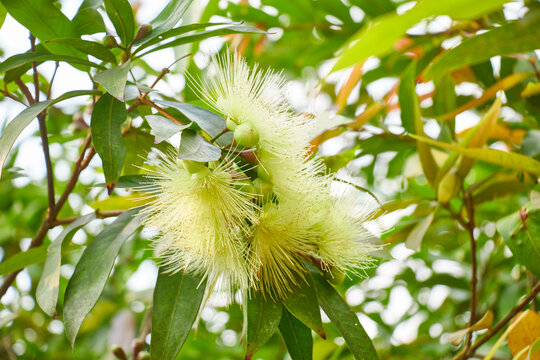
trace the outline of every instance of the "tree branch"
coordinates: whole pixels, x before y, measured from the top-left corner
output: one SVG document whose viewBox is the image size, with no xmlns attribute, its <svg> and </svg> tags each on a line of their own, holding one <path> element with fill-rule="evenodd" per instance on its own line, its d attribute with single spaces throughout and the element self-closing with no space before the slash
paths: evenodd
<svg viewBox="0 0 540 360">
<path fill-rule="evenodd" d="M 474 215 L 474 206 L 473 202 L 472 195 L 465 195 L 464 201 L 467 207 L 468 219 L 467 227 L 466 228 L 469 234 L 471 250 L 471 263 L 472 267 L 471 272 L 471 285 L 470 314 L 469 327 L 471 327 L 475 324 L 476 320 L 476 312 L 477 290 L 477 266 L 476 241 L 474 235 L 475 224 Z M 467 349 L 471 346 L 472 334 L 469 332 L 467 335 L 465 345 L 465 349 Z"/>
</svg>

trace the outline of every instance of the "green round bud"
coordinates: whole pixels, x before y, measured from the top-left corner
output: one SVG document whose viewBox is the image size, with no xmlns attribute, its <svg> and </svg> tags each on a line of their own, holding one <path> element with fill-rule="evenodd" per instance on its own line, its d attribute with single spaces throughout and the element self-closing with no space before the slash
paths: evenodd
<svg viewBox="0 0 540 360">
<path fill-rule="evenodd" d="M 236 143 L 240 146 L 245 147 L 252 147 L 258 144 L 259 139 L 259 135 L 255 129 L 250 125 L 246 123 L 237 126 L 234 132 L 234 139 Z"/>
<path fill-rule="evenodd" d="M 145 351 L 141 351 L 140 353 L 139 351 L 138 358 L 140 360 L 150 360 L 151 358 L 151 356 L 149 352 Z"/>
<path fill-rule="evenodd" d="M 117 43 L 115 38 L 111 35 L 107 35 L 104 39 L 103 41 L 103 45 L 108 48 L 114 48 L 118 46 L 118 43 Z"/>
<path fill-rule="evenodd" d="M 241 191 L 248 193 L 253 194 L 255 191 L 254 187 L 250 180 L 246 179 L 245 180 L 241 180 L 236 182 L 235 184 L 235 188 Z"/>
<path fill-rule="evenodd" d="M 203 168 L 203 169 L 197 172 L 192 173 L 191 178 L 194 180 L 202 180 L 206 178 L 207 176 L 211 174 L 211 170 L 206 167 Z"/>
<path fill-rule="evenodd" d="M 263 167 L 260 164 L 257 168 L 257 176 L 263 180 L 267 181 L 271 181 L 271 176 L 267 170 Z"/>
<path fill-rule="evenodd" d="M 273 187 L 271 183 L 263 180 L 260 178 L 258 178 L 253 181 L 253 187 L 255 191 L 255 193 L 262 195 L 262 199 L 264 200 L 268 200 L 272 194 L 272 189 Z"/>
<path fill-rule="evenodd" d="M 184 168 L 184 169 L 190 173 L 196 173 L 206 168 L 205 163 L 198 162 L 189 160 L 180 160 L 180 162 Z"/>
<path fill-rule="evenodd" d="M 238 124 L 233 120 L 229 118 L 227 118 L 226 122 L 226 126 L 229 130 L 233 131 L 237 128 Z"/>
</svg>

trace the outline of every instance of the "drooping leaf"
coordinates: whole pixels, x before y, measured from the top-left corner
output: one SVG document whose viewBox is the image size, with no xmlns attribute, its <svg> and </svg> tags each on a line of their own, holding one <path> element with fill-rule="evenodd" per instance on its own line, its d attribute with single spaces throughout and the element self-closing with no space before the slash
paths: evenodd
<svg viewBox="0 0 540 360">
<path fill-rule="evenodd" d="M 78 91 L 70 91 L 55 99 L 36 103 L 27 108 L 17 115 L 4 129 L 0 137 L 0 172 L 3 167 L 9 152 L 21 132 L 30 124 L 32 120 L 48 107 L 63 100 L 78 96 L 87 95 L 99 94 L 99 91 L 80 90 Z"/>
<path fill-rule="evenodd" d="M 190 120 L 194 122 L 204 131 L 210 136 L 213 137 L 217 135 L 226 128 L 226 121 L 220 116 L 210 111 L 195 105 L 171 101 L 154 101 L 159 105 L 175 108 Z"/>
<path fill-rule="evenodd" d="M 66 288 L 63 312 L 66 336 L 73 349 L 77 333 L 84 319 L 96 303 L 104 287 L 119 250 L 122 245 L 137 229 L 140 225 L 140 218 L 135 216 L 140 209 L 136 208 L 125 212 L 96 236 L 84 251 Z"/>
<path fill-rule="evenodd" d="M 367 360 L 378 359 L 378 356 L 372 343 L 371 340 L 363 328 L 356 314 L 350 310 L 347 304 L 340 295 L 324 278 L 313 266 L 310 266 L 310 272 L 317 290 L 319 302 L 325 313 L 336 326 L 341 333 L 355 358 L 359 360 L 363 359 Z"/>
<path fill-rule="evenodd" d="M 124 92 L 126 84 L 128 74 L 131 64 L 129 60 L 120 66 L 105 70 L 98 73 L 94 76 L 94 80 L 99 83 L 113 96 L 117 99 L 122 102 L 124 101 Z"/>
<path fill-rule="evenodd" d="M 151 49 L 137 56 L 140 57 L 153 52 L 165 49 L 178 46 L 189 43 L 196 42 L 212 37 L 232 34 L 249 33 L 265 33 L 265 32 L 254 27 L 241 25 L 235 25 L 217 29 L 204 31 L 190 35 L 181 36 L 171 41 L 164 44 Z"/>
<path fill-rule="evenodd" d="M 323 338 L 326 338 L 322 323 L 316 289 L 312 279 L 308 274 L 303 278 L 296 274 L 296 279 L 297 285 L 293 287 L 292 291 L 287 294 L 287 297 L 283 300 L 283 304 L 292 315 L 312 329 Z"/>
<path fill-rule="evenodd" d="M 75 28 L 70 20 L 50 1 L 34 0 L 0 0 L 8 12 L 12 17 L 26 28 L 38 39 L 45 41 L 57 38 L 78 37 Z M 59 44 L 45 44 L 48 50 L 56 54 L 83 55 Z"/>
<path fill-rule="evenodd" d="M 460 146 L 441 142 L 425 137 L 416 136 L 411 134 L 410 136 L 421 142 L 423 142 L 449 150 L 454 151 L 464 156 L 483 161 L 504 167 L 516 170 L 528 172 L 536 174 L 540 174 L 540 162 L 521 154 L 507 152 L 495 149 L 478 149 L 464 148 Z"/>
<path fill-rule="evenodd" d="M 159 273 L 153 297 L 151 353 L 153 359 L 175 359 L 177 355 L 180 351 L 190 331 L 199 311 L 204 294 L 206 285 L 201 276 L 196 276 L 184 273 L 180 271 L 175 274 L 165 273 L 163 267 Z"/>
<path fill-rule="evenodd" d="M 279 329 L 282 335 L 292 360 L 311 360 L 313 357 L 313 339 L 311 334 L 311 330 L 289 312 L 285 309 L 283 309 L 280 323 L 279 324 Z"/>
<path fill-rule="evenodd" d="M 407 237 L 405 243 L 406 247 L 417 252 L 420 251 L 422 241 L 427 231 L 433 220 L 435 214 L 435 210 L 417 223 L 411 231 Z"/>
<path fill-rule="evenodd" d="M 60 38 L 58 39 L 50 40 L 49 43 L 52 42 L 61 44 L 72 47 L 80 51 L 104 61 L 112 63 L 116 63 L 116 58 L 114 54 L 106 47 L 100 43 L 93 41 L 84 40 L 80 38 Z"/>
<path fill-rule="evenodd" d="M 53 316 L 56 310 L 56 306 L 59 292 L 60 277 L 61 257 L 62 248 L 65 241 L 69 241 L 80 228 L 96 218 L 95 213 L 90 213 L 76 220 L 65 228 L 47 248 L 47 256 L 42 274 L 36 290 L 36 300 L 42 310 L 50 316 Z"/>
<path fill-rule="evenodd" d="M 497 222 L 497 229 L 503 238 L 506 244 L 510 249 L 518 262 L 523 265 L 535 275 L 540 277 L 540 263 L 538 260 L 540 257 L 540 211 L 533 211 L 529 212 L 522 210 L 518 212 L 510 215 L 502 219 Z"/>
<path fill-rule="evenodd" d="M 275 332 L 280 322 L 282 314 L 282 305 L 277 303 L 270 299 L 265 299 L 261 293 L 254 293 L 251 294 L 251 298 L 247 302 L 247 327 L 246 354 L 245 359 L 250 360 L 253 356 L 270 338 Z"/>
<path fill-rule="evenodd" d="M 437 0 L 429 0 L 419 2 L 411 9 L 402 14 L 388 13 L 379 17 L 372 22 L 365 26 L 357 33 L 351 37 L 341 53 L 332 71 L 336 71 L 348 67 L 364 60 L 371 56 L 377 56 L 381 57 L 387 54 L 392 50 L 395 43 L 401 36 L 405 35 L 406 31 L 424 18 L 439 15 L 448 15 L 457 19 L 470 19 L 491 12 L 499 7 L 508 0 L 480 0 L 473 2 L 465 0 L 441 1 Z"/>
<path fill-rule="evenodd" d="M 194 131 L 189 129 L 187 129 L 182 131 L 178 155 L 178 158 L 184 160 L 191 160 L 200 162 L 217 161 L 221 156 L 221 149 L 218 147 L 209 143 L 203 139 L 201 135 Z"/>
<path fill-rule="evenodd" d="M 109 18 L 113 24 L 119 37 L 123 45 L 126 46 L 130 44 L 134 38 L 135 34 L 135 22 L 133 14 L 133 10 L 128 0 L 104 0 L 105 9 Z"/>
<path fill-rule="evenodd" d="M 106 32 L 105 24 L 101 15 L 97 9 L 101 5 L 101 1 L 91 0 L 84 0 L 77 11 L 77 12 L 72 20 L 73 25 L 75 28 L 78 35 L 86 35 L 93 34 L 101 32 Z"/>
<path fill-rule="evenodd" d="M 157 139 L 162 140 L 166 140 L 186 128 L 192 124 L 181 125 L 177 124 L 166 118 L 160 115 L 147 115 L 145 118 L 152 129 Z"/>
<path fill-rule="evenodd" d="M 63 55 L 44 53 L 24 53 L 11 56 L 0 64 L 0 74 L 8 71 L 22 66 L 33 62 L 40 63 L 47 61 L 53 61 L 66 62 L 72 64 L 85 65 L 83 66 L 94 67 L 100 69 L 105 69 L 105 67 L 99 64 L 86 60 L 80 58 L 67 55 Z"/>
<path fill-rule="evenodd" d="M 531 51 L 538 47 L 537 40 L 540 35 L 540 29 L 537 17 L 533 15 L 516 21 L 505 24 L 499 27 L 494 27 L 486 32 L 467 39 L 457 46 L 449 50 L 444 52 L 432 62 L 424 72 L 424 78 L 429 79 L 436 78 L 444 74 L 460 68 L 467 65 L 476 64 L 483 62 L 494 56 L 507 55 Z"/>
<path fill-rule="evenodd" d="M 2 276 L 18 270 L 20 270 L 30 265 L 38 263 L 44 261 L 47 255 L 47 247 L 44 245 L 29 249 L 26 251 L 18 253 L 4 260 L 0 265 L 0 276 Z"/>
<path fill-rule="evenodd" d="M 91 123 L 92 141 L 97 152 L 102 160 L 106 183 L 110 194 L 111 193 L 120 175 L 126 154 L 126 148 L 123 141 L 121 127 L 127 116 L 125 105 L 121 102 L 113 97 L 109 94 L 105 94 L 96 102 L 91 119 Z"/>
</svg>

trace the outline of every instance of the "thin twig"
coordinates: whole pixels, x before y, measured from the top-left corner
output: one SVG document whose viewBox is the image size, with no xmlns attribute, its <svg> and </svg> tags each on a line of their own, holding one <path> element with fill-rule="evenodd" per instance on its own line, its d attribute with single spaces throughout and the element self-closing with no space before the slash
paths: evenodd
<svg viewBox="0 0 540 360">
<path fill-rule="evenodd" d="M 478 348 L 485 343 L 495 335 L 503 328 L 529 303 L 534 300 L 540 291 L 540 282 L 538 282 L 533 288 L 529 294 L 519 302 L 516 306 L 483 337 L 475 343 L 467 350 L 462 352 L 462 354 L 458 354 L 457 358 L 465 359 L 475 353 Z"/>
<path fill-rule="evenodd" d="M 135 341 L 133 345 L 132 352 L 132 356 L 133 360 L 139 360 L 139 354 L 144 348 L 145 340 L 151 329 L 152 307 L 150 307 L 147 312 L 143 321 L 139 336 Z"/>
<path fill-rule="evenodd" d="M 1 93 L 5 96 L 22 104 L 27 105 L 22 100 L 18 98 L 14 95 L 5 90 L 0 89 L 0 93 Z"/>
<path fill-rule="evenodd" d="M 209 140 L 211 141 L 209 142 L 214 142 L 220 137 L 224 134 L 228 132 L 230 130 L 226 128 L 224 129 L 215 136 Z"/>
<path fill-rule="evenodd" d="M 59 63 L 57 60 L 55 63 L 55 68 L 53 74 L 49 83 L 49 85 L 46 96 L 48 100 L 51 96 L 52 86 L 56 76 L 57 71 L 59 67 Z"/>
<path fill-rule="evenodd" d="M 175 117 L 154 103 L 146 98 L 140 98 L 140 102 L 150 106 L 154 108 L 161 114 L 170 120 L 180 125 L 184 125 L 184 123 L 179 120 Z"/>
<path fill-rule="evenodd" d="M 46 127 L 46 112 L 44 111 L 38 115 L 38 120 L 40 132 L 40 136 L 42 141 L 42 147 L 45 161 L 47 182 L 48 196 L 49 214 L 54 214 L 55 204 L 54 178 L 52 165 L 49 148 L 47 128 Z"/>
<path fill-rule="evenodd" d="M 466 228 L 469 234 L 471 250 L 471 285 L 470 314 L 469 327 L 471 327 L 475 324 L 476 320 L 476 312 L 477 290 L 477 266 L 476 241 L 474 235 L 475 224 L 474 215 L 474 206 L 472 196 L 466 195 L 463 201 L 466 203 L 468 216 L 468 222 Z M 466 339 L 465 345 L 465 349 L 467 349 L 471 346 L 472 334 L 468 332 Z"/>
<path fill-rule="evenodd" d="M 125 210 L 120 210 L 102 211 L 96 210 L 96 218 L 101 219 L 118 216 L 125 212 Z M 62 219 L 58 219 L 51 223 L 51 228 L 56 226 L 69 224 L 79 219 L 82 216 L 73 216 L 75 217 L 71 217 Z"/>
<path fill-rule="evenodd" d="M 15 82 L 19 87 L 21 91 L 28 101 L 29 105 L 31 105 L 35 103 L 35 101 L 29 89 L 28 88 L 20 78 L 18 79 L 16 79 Z"/>
</svg>

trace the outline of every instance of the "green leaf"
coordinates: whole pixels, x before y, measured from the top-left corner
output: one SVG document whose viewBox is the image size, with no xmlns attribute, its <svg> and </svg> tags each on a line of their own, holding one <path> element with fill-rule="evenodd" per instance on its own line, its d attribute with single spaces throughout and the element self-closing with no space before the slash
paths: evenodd
<svg viewBox="0 0 540 360">
<path fill-rule="evenodd" d="M 184 34 L 188 32 L 194 31 L 206 28 L 212 26 L 225 25 L 229 23 L 202 23 L 198 24 L 191 24 L 180 26 L 176 28 L 171 29 L 160 34 L 157 34 L 153 31 L 151 35 L 147 37 L 140 40 L 141 44 L 133 53 L 137 53 L 146 48 L 159 43 L 164 40 Z"/>
<path fill-rule="evenodd" d="M 496 225 L 497 229 L 512 252 L 517 261 L 531 271 L 535 276 L 540 277 L 540 242 L 540 211 L 532 211 L 528 213 L 525 209 L 510 215 L 498 221 Z"/>
<path fill-rule="evenodd" d="M 218 147 L 209 143 L 203 139 L 201 135 L 194 131 L 187 128 L 186 130 L 182 131 L 178 155 L 178 158 L 184 160 L 191 160 L 200 162 L 217 161 L 221 156 L 221 149 Z"/>
<path fill-rule="evenodd" d="M 165 7 L 150 23 L 153 28 L 153 30 L 149 37 L 144 39 L 145 42 L 152 39 L 173 28 L 179 21 L 185 13 L 193 0 L 171 0 Z"/>
<path fill-rule="evenodd" d="M 20 252 L 8 258 L 0 264 L 0 276 L 8 274 L 12 272 L 20 270 L 30 265 L 38 263 L 44 261 L 47 255 L 47 247 L 43 245 L 41 246 L 29 249 L 23 252 Z"/>
<path fill-rule="evenodd" d="M 71 56 L 65 55 L 52 54 L 44 53 L 24 53 L 11 56 L 0 64 L 0 73 L 3 73 L 21 66 L 32 63 L 32 62 L 41 63 L 45 61 L 53 61 L 66 62 L 70 64 L 78 64 L 96 68 L 101 69 L 105 69 L 105 67 L 99 64 L 86 60 Z"/>
<path fill-rule="evenodd" d="M 498 8 L 509 0 L 479 0 L 472 2 L 468 0 L 455 0 L 451 1 L 429 0 L 425 0 L 418 3 L 411 9 L 400 15 L 393 13 L 388 13 L 379 17 L 374 21 L 365 26 L 357 33 L 350 38 L 344 47 L 332 71 L 336 71 L 348 67 L 364 60 L 371 56 L 376 56 L 381 57 L 386 55 L 394 49 L 394 44 L 401 36 L 405 35 L 406 31 L 421 20 L 427 17 L 442 15 L 448 15 L 455 18 L 464 19 L 468 19 L 483 15 L 492 11 Z"/>
<path fill-rule="evenodd" d="M 151 349 L 152 359 L 175 359 L 182 347 L 190 331 L 199 311 L 206 287 L 206 282 L 201 276 L 197 276 L 186 274 L 181 271 L 175 274 L 165 273 L 163 268 L 161 268 L 157 279 L 153 297 L 152 330 Z"/>
<path fill-rule="evenodd" d="M 274 333 L 280 323 L 282 312 L 282 305 L 277 303 L 270 299 L 265 299 L 261 293 L 253 292 L 247 302 L 247 333 L 246 354 L 245 359 L 248 360 L 269 340 Z"/>
<path fill-rule="evenodd" d="M 105 8 L 108 16 L 115 28 L 117 33 L 120 38 L 123 45 L 128 46 L 134 38 L 135 32 L 135 23 L 132 9 L 128 0 L 104 0 Z"/>
<path fill-rule="evenodd" d="M 421 116 L 421 112 L 418 97 L 416 93 L 416 62 L 412 62 L 405 71 L 401 80 L 399 87 L 399 101 L 401 109 L 401 113 L 403 126 L 411 133 L 415 133 L 420 135 L 424 135 L 424 125 Z M 434 185 L 438 170 L 438 166 L 431 152 L 430 146 L 424 143 L 418 142 L 417 149 L 423 171 L 429 183 Z"/>
<path fill-rule="evenodd" d="M 194 122 L 204 131 L 210 136 L 214 137 L 224 130 L 226 126 L 226 121 L 220 116 L 209 110 L 190 104 L 171 101 L 155 101 L 156 104 L 174 108 L 179 111 L 190 120 Z"/>
<path fill-rule="evenodd" d="M 66 288 L 63 312 L 66 336 L 73 349 L 76 336 L 83 320 L 96 303 L 104 287 L 117 255 L 122 245 L 137 229 L 140 225 L 140 218 L 135 216 L 140 209 L 136 208 L 125 212 L 121 215 L 111 224 L 107 226 L 96 236 L 83 253 Z"/>
<path fill-rule="evenodd" d="M 65 228 L 47 248 L 47 256 L 42 274 L 39 281 L 36 291 L 36 299 L 42 310 L 50 316 L 53 316 L 56 311 L 56 306 L 59 292 L 60 276 L 61 258 L 62 248 L 65 241 L 69 241 L 80 228 L 96 218 L 95 213 L 91 213 L 79 218 Z"/>
<path fill-rule="evenodd" d="M 153 131 L 157 139 L 162 140 L 166 140 L 191 125 L 192 124 L 180 125 L 160 115 L 148 115 L 144 117 L 148 123 Z"/>
<path fill-rule="evenodd" d="M 259 33 L 264 34 L 265 32 L 259 29 L 249 26 L 245 26 L 235 25 L 217 29 L 204 31 L 189 35 L 182 36 L 160 46 L 153 48 L 138 56 L 141 57 L 150 53 L 172 47 L 176 47 L 187 43 L 198 42 L 205 39 L 216 36 L 220 36 L 224 35 L 244 33 Z"/>
<path fill-rule="evenodd" d="M 124 103 L 114 98 L 109 94 L 105 94 L 96 102 L 91 119 L 91 125 L 92 139 L 94 146 L 102 161 L 103 169 L 108 190 L 110 194 L 114 188 L 121 172 L 126 154 L 126 148 L 123 140 L 121 127 L 127 116 L 127 112 Z"/>
<path fill-rule="evenodd" d="M 50 40 L 46 43 L 52 42 L 70 46 L 82 52 L 95 57 L 106 62 L 116 63 L 116 57 L 110 50 L 100 43 L 92 41 L 83 40 L 79 38 L 62 38 L 58 39 Z"/>
<path fill-rule="evenodd" d="M 53 100 L 48 100 L 36 103 L 27 108 L 20 113 L 11 121 L 8 124 L 3 131 L 0 138 L 0 170 L 2 169 L 7 158 L 9 152 L 21 132 L 31 123 L 33 119 L 50 106 L 56 103 L 69 98 L 85 95 L 99 94 L 99 91 L 87 90 L 81 90 L 75 91 L 68 92 Z"/>
<path fill-rule="evenodd" d="M 283 309 L 281 320 L 279 324 L 279 329 L 282 335 L 288 351 L 292 359 L 293 360 L 311 360 L 313 357 L 313 340 L 310 329 L 297 319 L 289 312 L 285 309 Z"/>
<path fill-rule="evenodd" d="M 449 50 L 444 52 L 432 62 L 424 72 L 424 78 L 427 79 L 437 78 L 444 74 L 468 65 L 481 63 L 495 56 L 516 54 L 531 51 L 538 48 L 538 38 L 540 35 L 540 25 L 537 18 L 533 17 L 524 17 L 526 18 L 497 27 L 493 27 L 488 31 L 465 40 L 457 46 Z"/>
<path fill-rule="evenodd" d="M 294 286 L 292 290 L 283 301 L 283 305 L 300 321 L 315 331 L 320 336 L 324 339 L 326 338 L 322 323 L 317 295 L 313 281 L 309 274 L 307 274 L 303 277 L 296 275 L 296 281 L 298 285 Z"/>
<path fill-rule="evenodd" d="M 378 359 L 378 356 L 372 343 L 362 326 L 356 314 L 350 310 L 347 304 L 340 295 L 324 278 L 314 266 L 310 266 L 310 272 L 317 290 L 319 302 L 325 313 L 336 326 L 341 333 L 355 358 L 359 360 L 363 359 L 367 360 Z"/>
<path fill-rule="evenodd" d="M 93 34 L 101 32 L 106 32 L 106 28 L 102 17 L 97 8 L 99 8 L 101 1 L 93 0 L 84 0 L 78 9 L 76 14 L 72 20 L 73 25 L 75 28 L 78 35 L 86 35 Z"/>
<path fill-rule="evenodd" d="M 94 80 L 99 83 L 113 96 L 123 103 L 124 99 L 124 92 L 126 84 L 127 78 L 128 73 L 130 68 L 131 63 L 128 59 L 128 61 L 120 66 L 105 70 L 98 73 L 94 76 Z"/>
<path fill-rule="evenodd" d="M 0 3 L 0 28 L 1 28 L 5 20 L 7 13 L 7 11 L 4 6 Z"/>
<path fill-rule="evenodd" d="M 512 169 L 536 174 L 540 174 L 540 162 L 521 154 L 502 151 L 494 149 L 464 148 L 457 145 L 440 142 L 426 137 L 422 137 L 411 134 L 408 136 L 410 136 L 418 140 L 418 141 L 430 144 L 449 150 L 454 151 L 464 156 Z"/>
<path fill-rule="evenodd" d="M 45 41 L 57 38 L 77 37 L 76 31 L 70 20 L 51 1 L 35 0 L 0 0 L 10 15 L 17 21 L 25 27 L 38 39 Z M 45 44 L 46 48 L 52 52 L 59 54 L 82 55 L 62 45 L 56 44 Z"/>
</svg>

